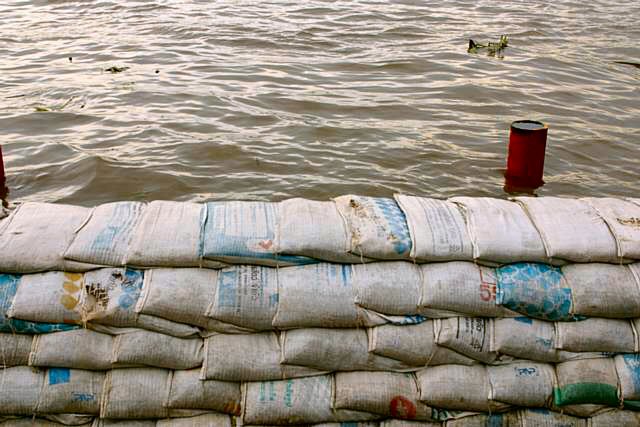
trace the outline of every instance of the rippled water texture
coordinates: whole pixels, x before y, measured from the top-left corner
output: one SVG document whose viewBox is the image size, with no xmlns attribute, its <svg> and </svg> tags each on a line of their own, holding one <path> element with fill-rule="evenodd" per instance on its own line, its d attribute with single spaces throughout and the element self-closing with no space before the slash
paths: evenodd
<svg viewBox="0 0 640 427">
<path fill-rule="evenodd" d="M 501 197 L 509 122 L 520 119 L 539 119 L 550 124 L 543 195 L 640 196 L 640 69 L 613 61 L 640 62 L 640 1 L 489 2 L 365 1 L 130 1 L 6 1 L 0 4 L 0 129 L 12 201 L 56 201 L 87 205 L 122 199 L 208 200 L 213 199 L 278 199 L 297 196 L 318 199 L 349 193 L 389 196 L 397 192 L 439 197 L 466 195 Z M 497 40 L 502 32 L 511 36 L 503 58 L 467 53 L 468 39 Z M 130 67 L 115 75 L 103 70 L 113 66 Z"/>
</svg>

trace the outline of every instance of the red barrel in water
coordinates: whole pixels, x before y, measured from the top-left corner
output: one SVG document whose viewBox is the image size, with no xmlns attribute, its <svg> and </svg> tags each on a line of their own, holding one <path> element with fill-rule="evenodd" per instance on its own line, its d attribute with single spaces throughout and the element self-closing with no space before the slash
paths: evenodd
<svg viewBox="0 0 640 427">
<path fill-rule="evenodd" d="M 505 189 L 510 188 L 518 190 L 532 190 L 544 185 L 543 176 L 545 152 L 548 126 L 540 122 L 528 120 L 522 120 L 520 121 L 514 121 L 511 125 L 507 164 Z"/>
<path fill-rule="evenodd" d="M 0 144 L 0 199 L 4 199 L 7 195 L 6 182 L 4 164 L 2 149 L 1 145 Z"/>
</svg>

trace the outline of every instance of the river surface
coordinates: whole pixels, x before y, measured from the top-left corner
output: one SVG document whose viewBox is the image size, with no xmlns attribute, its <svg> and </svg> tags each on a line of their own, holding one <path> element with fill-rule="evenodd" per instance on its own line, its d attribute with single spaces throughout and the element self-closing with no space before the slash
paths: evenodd
<svg viewBox="0 0 640 427">
<path fill-rule="evenodd" d="M 117 200 L 181 200 L 244 199 L 277 200 L 292 197 L 323 199 L 347 193 L 388 196 L 396 192 L 436 197 L 463 195 L 504 197 L 503 178 L 510 121 L 521 119 L 541 120 L 549 125 L 544 187 L 537 194 L 572 196 L 640 196 L 640 68 L 614 61 L 640 62 L 640 1 L 447 1 L 208 1 L 184 0 L 4 1 L 0 5 L 0 140 L 5 156 L 11 201 L 51 201 L 87 205 Z M 509 34 L 509 45 L 500 56 L 467 53 L 468 40 L 497 41 L 501 34 Z M 116 74 L 105 70 L 113 66 L 130 68 Z"/>
</svg>

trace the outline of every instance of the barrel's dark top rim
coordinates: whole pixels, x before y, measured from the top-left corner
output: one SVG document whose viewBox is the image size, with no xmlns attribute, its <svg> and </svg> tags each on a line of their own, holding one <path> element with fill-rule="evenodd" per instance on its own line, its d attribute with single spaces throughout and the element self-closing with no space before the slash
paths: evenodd
<svg viewBox="0 0 640 427">
<path fill-rule="evenodd" d="M 538 121 L 528 120 L 523 120 L 517 121 L 512 122 L 511 127 L 514 129 L 526 131 L 531 131 L 545 129 L 547 126 L 543 123 Z"/>
</svg>

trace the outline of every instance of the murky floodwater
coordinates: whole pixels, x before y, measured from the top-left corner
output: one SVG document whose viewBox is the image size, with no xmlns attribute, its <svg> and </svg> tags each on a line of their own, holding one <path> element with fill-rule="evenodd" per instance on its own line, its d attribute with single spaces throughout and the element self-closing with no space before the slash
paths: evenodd
<svg viewBox="0 0 640 427">
<path fill-rule="evenodd" d="M 9 1 L 0 4 L 0 129 L 12 201 L 56 201 L 87 205 L 122 199 L 146 200 L 277 199 L 296 196 L 320 199 L 347 193 L 389 196 L 396 192 L 442 197 L 457 195 L 501 196 L 509 122 L 519 119 L 537 119 L 550 124 L 544 186 L 539 195 L 640 195 L 640 69 L 613 61 L 640 62 L 640 1 L 567 1 L 548 2 L 428 1 L 197 1 L 193 0 Z M 468 39 L 496 40 L 502 32 L 511 36 L 503 58 L 466 53 Z M 113 65 L 130 69 L 114 74 L 104 71 Z"/>
</svg>

